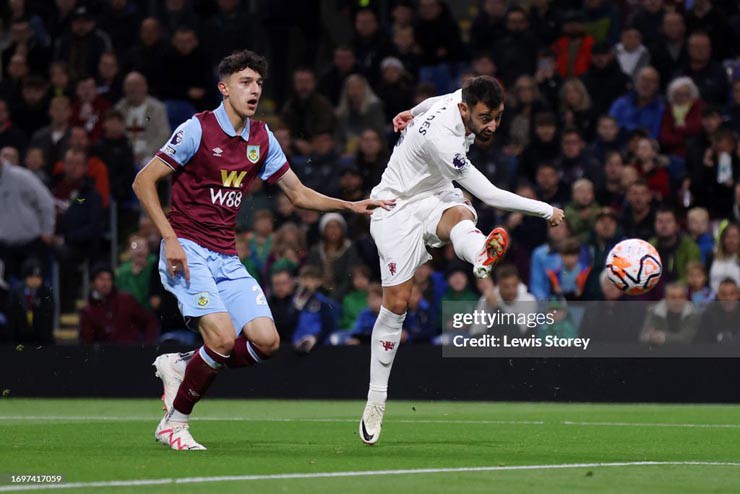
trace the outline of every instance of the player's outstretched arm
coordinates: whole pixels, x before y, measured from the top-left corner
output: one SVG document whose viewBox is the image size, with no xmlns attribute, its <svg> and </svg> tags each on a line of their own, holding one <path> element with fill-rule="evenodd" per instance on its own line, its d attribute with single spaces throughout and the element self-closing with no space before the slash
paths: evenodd
<svg viewBox="0 0 740 494">
<path fill-rule="evenodd" d="M 326 196 L 310 188 L 306 187 L 292 170 L 289 170 L 279 179 L 278 184 L 281 189 L 296 207 L 304 209 L 326 212 L 333 211 L 349 211 L 359 214 L 370 215 L 377 208 L 390 209 L 395 204 L 395 200 L 375 200 L 367 199 L 362 201 L 350 202 Z"/>
<path fill-rule="evenodd" d="M 172 168 L 159 158 L 155 157 L 138 173 L 133 183 L 132 187 L 138 199 L 157 228 L 165 243 L 165 253 L 167 261 L 167 266 L 170 276 L 174 277 L 175 271 L 179 269 L 184 274 L 185 278 L 189 283 L 189 270 L 186 255 L 178 241 L 175 233 L 162 208 L 156 188 L 158 182 L 173 173 Z"/>
<path fill-rule="evenodd" d="M 513 212 L 517 212 L 534 216 L 538 216 L 547 220 L 551 226 L 557 226 L 563 219 L 563 211 L 543 202 L 526 198 L 505 190 L 500 189 L 493 185 L 480 171 L 470 164 L 461 178 L 456 178 L 457 182 L 482 201 L 490 206 Z"/>
</svg>

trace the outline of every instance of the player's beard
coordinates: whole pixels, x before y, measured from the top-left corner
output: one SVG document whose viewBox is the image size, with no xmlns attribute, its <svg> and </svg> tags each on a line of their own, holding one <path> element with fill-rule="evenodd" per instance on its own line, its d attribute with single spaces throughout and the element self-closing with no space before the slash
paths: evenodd
<svg viewBox="0 0 740 494">
<path fill-rule="evenodd" d="M 489 132 L 482 131 L 482 126 L 476 124 L 473 119 L 471 115 L 469 115 L 466 124 L 467 127 L 476 137 L 478 139 L 485 142 L 490 141 L 493 137 L 493 132 L 487 133 Z"/>
</svg>

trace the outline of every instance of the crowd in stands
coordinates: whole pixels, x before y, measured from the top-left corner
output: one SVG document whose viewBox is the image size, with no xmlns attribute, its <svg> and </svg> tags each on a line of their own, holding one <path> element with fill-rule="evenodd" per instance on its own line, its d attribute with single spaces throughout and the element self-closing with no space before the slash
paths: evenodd
<svg viewBox="0 0 740 494">
<path fill-rule="evenodd" d="M 505 118 L 493 139 L 472 144 L 469 159 L 498 186 L 564 209 L 567 221 L 552 229 L 543 220 L 492 209 L 474 200 L 482 231 L 502 224 L 511 236 L 510 252 L 489 280 L 477 281 L 450 246 L 433 251 L 434 260 L 418 269 L 404 331 L 404 340 L 436 343 L 447 326 L 441 307 L 445 301 L 517 313 L 537 304 L 561 315 L 554 327 L 538 327 L 537 334 L 576 335 L 590 321 L 605 321 L 599 329 L 619 340 L 648 343 L 740 341 L 740 10 L 735 0 L 482 0 L 478 1 L 400 0 L 357 2 L 210 0 L 8 0 L 0 18 L 0 342 L 53 344 L 56 313 L 79 314 L 79 342 L 149 343 L 171 339 L 187 344 L 198 337 L 186 329 L 172 296 L 163 289 L 158 274 L 159 237 L 151 221 L 142 214 L 129 186 L 134 176 L 170 138 L 173 129 L 196 112 L 217 107 L 215 64 L 234 49 L 251 48 L 268 56 L 271 66 L 258 116 L 268 122 L 297 175 L 312 189 L 347 200 L 364 199 L 378 182 L 398 136 L 392 131 L 391 118 L 426 98 L 453 91 L 474 75 L 495 76 L 506 88 Z M 320 344 L 356 344 L 368 341 L 381 302 L 378 261 L 366 218 L 299 210 L 275 187 L 255 180 L 241 205 L 236 241 L 239 258 L 265 289 L 281 338 L 303 353 Z M 623 238 L 642 238 L 655 245 L 664 263 L 661 284 L 639 300 L 656 302 L 631 324 L 623 324 L 617 303 L 626 299 L 602 274 L 609 249 Z M 569 302 L 602 300 L 615 317 L 589 312 L 570 318 Z M 519 335 L 533 331 L 527 325 L 508 329 Z M 52 292 L 53 270 L 58 272 L 57 294 Z M 166 184 L 159 191 L 164 202 L 170 197 Z"/>
</svg>

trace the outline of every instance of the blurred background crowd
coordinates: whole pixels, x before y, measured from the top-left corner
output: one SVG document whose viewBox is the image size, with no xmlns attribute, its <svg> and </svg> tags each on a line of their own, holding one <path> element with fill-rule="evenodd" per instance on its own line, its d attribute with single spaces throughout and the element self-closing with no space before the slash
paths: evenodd
<svg viewBox="0 0 740 494">
<path fill-rule="evenodd" d="M 653 243 L 662 257 L 664 274 L 659 286 L 643 298 L 658 303 L 621 333 L 623 340 L 649 342 L 738 341 L 740 265 L 740 12 L 736 0 L 467 0 L 324 0 L 4 0 L 0 16 L 0 341 L 29 344 L 176 341 L 191 345 L 198 336 L 185 330 L 174 299 L 163 290 L 156 268 L 160 237 L 131 194 L 131 180 L 186 118 L 219 105 L 214 65 L 235 49 L 250 48 L 267 56 L 271 65 L 258 116 L 269 123 L 297 175 L 313 189 L 348 200 L 364 199 L 378 182 L 396 139 L 390 119 L 428 97 L 453 91 L 476 74 L 496 77 L 506 88 L 506 112 L 494 140 L 473 144 L 469 159 L 497 185 L 565 209 L 567 221 L 553 229 L 540 219 L 502 212 L 476 202 L 482 231 L 503 224 L 511 235 L 510 253 L 491 279 L 475 282 L 470 267 L 457 259 L 451 247 L 434 250 L 434 260 L 419 269 L 405 326 L 406 340 L 435 343 L 446 326 L 441 305 L 447 300 L 512 312 L 533 301 L 566 315 L 569 302 L 591 300 L 619 301 L 623 296 L 601 275 L 607 253 L 620 238 L 642 238 Z M 378 261 L 366 218 L 297 210 L 276 188 L 255 181 L 240 208 L 236 241 L 240 259 L 265 290 L 283 340 L 306 352 L 316 344 L 354 344 L 367 341 L 381 302 Z M 537 334 L 577 335 L 581 321 L 610 319 L 587 310 L 556 328 L 537 328 Z M 166 204 L 169 192 L 164 183 L 159 193 Z M 533 330 L 525 326 L 510 330 L 524 334 Z"/>
</svg>

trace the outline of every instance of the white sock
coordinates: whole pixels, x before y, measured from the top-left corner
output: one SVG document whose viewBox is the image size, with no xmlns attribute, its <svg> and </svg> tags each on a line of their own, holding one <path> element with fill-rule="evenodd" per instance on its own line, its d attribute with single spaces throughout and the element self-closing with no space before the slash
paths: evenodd
<svg viewBox="0 0 740 494">
<path fill-rule="evenodd" d="M 381 306 L 379 314 L 373 329 L 371 341 L 371 353 L 370 380 L 368 396 L 368 401 L 386 403 L 388 383 L 393 362 L 401 339 L 402 327 L 406 314 L 398 315 Z"/>
<path fill-rule="evenodd" d="M 185 414 L 180 412 L 173 407 L 172 411 L 167 419 L 172 422 L 184 423 L 188 423 L 189 419 L 189 414 Z"/>
<path fill-rule="evenodd" d="M 474 265 L 485 244 L 486 237 L 475 225 L 471 220 L 463 220 L 456 224 L 450 231 L 450 238 L 457 256 L 462 259 Z"/>
</svg>

